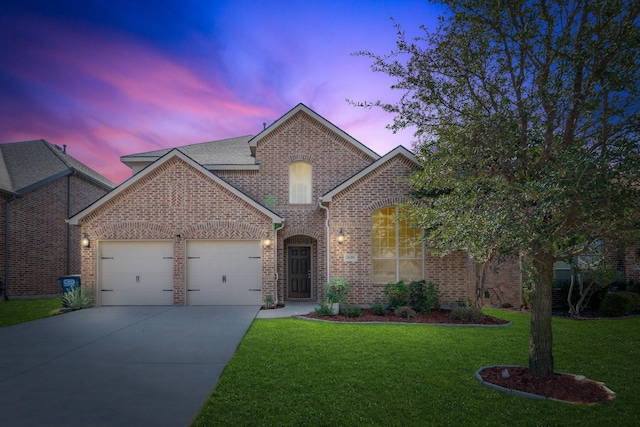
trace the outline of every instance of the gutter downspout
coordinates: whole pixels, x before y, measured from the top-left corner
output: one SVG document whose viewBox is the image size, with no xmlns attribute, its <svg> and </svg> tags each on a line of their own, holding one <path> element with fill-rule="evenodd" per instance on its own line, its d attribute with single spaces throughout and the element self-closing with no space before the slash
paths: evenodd
<svg viewBox="0 0 640 427">
<path fill-rule="evenodd" d="M 274 297 L 275 305 L 278 306 L 278 282 L 279 278 L 278 269 L 278 231 L 284 228 L 284 219 L 279 228 L 275 229 L 274 234 L 274 267 L 275 274 L 274 293 Z"/>
<path fill-rule="evenodd" d="M 67 236 L 66 259 L 66 276 L 71 274 L 71 238 L 71 226 L 67 221 Z M 67 218 L 71 217 L 72 204 L 71 177 L 73 175 L 67 175 Z M 65 148 L 66 151 L 66 145 Z"/>
<path fill-rule="evenodd" d="M 326 210 L 325 231 L 326 241 L 325 246 L 326 244 L 326 275 L 325 282 L 328 282 L 330 279 L 330 243 L 329 222 L 330 218 L 329 209 L 322 204 L 322 198 L 319 198 L 319 208 Z"/>
<path fill-rule="evenodd" d="M 9 300 L 8 294 L 9 286 L 9 258 L 10 248 L 9 227 L 10 223 L 9 219 L 10 215 L 10 202 L 13 198 L 5 200 L 5 219 L 4 230 L 5 234 L 4 239 L 4 286 L 3 297 L 5 301 Z"/>
</svg>

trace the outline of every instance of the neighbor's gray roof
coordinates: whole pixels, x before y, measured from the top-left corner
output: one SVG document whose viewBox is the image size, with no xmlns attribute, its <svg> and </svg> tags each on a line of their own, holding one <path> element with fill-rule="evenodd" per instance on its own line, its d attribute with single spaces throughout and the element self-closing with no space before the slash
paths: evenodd
<svg viewBox="0 0 640 427">
<path fill-rule="evenodd" d="M 194 144 L 177 147 L 177 149 L 198 163 L 204 166 L 211 165 L 251 165 L 255 164 L 255 158 L 251 156 L 249 141 L 254 136 L 250 135 L 238 137 Z M 120 157 L 123 163 L 139 161 L 153 161 L 168 153 L 174 148 L 164 149 L 128 155 Z"/>
<path fill-rule="evenodd" d="M 73 172 L 78 173 L 97 184 L 109 189 L 115 187 L 114 183 L 79 161 L 64 152 L 61 148 L 42 139 L 38 140 L 0 144 L 0 191 L 17 194 L 23 194 L 32 189 Z"/>
</svg>

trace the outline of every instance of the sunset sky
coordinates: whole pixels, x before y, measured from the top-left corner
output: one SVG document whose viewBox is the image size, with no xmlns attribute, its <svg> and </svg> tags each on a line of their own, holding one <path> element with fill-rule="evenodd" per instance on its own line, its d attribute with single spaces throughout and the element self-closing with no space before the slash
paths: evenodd
<svg viewBox="0 0 640 427">
<path fill-rule="evenodd" d="M 442 10 L 424 1 L 392 0 L 258 1 L 151 0 L 143 1 L 58 1 L 8 0 L 0 13 L 0 144 L 42 138 L 60 146 L 67 144 L 67 152 L 118 184 L 130 176 L 132 172 L 118 160 L 122 155 L 256 133 L 301 102 L 381 155 L 401 144 L 411 148 L 412 132 L 395 135 L 384 128 L 393 117 L 381 111 L 353 107 L 344 100 L 395 100 L 401 95 L 388 89 L 394 81 L 370 70 L 371 60 L 350 54 L 363 49 L 380 54 L 389 53 L 396 43 L 396 33 L 391 18 L 401 25 L 410 38 L 419 35 L 421 23 L 433 29 Z"/>
</svg>

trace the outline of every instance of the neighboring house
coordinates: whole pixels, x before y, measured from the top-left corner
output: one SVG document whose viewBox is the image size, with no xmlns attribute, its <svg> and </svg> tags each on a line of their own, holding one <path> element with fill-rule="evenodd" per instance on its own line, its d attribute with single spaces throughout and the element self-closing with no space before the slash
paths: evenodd
<svg viewBox="0 0 640 427">
<path fill-rule="evenodd" d="M 80 273 L 80 230 L 67 224 L 66 220 L 74 213 L 90 204 L 113 188 L 113 183 L 66 153 L 66 148 L 61 148 L 43 140 L 0 144 L 0 277 L 5 287 L 4 297 L 30 296 L 60 294 L 61 288 L 57 280 L 58 276 Z"/>
<path fill-rule="evenodd" d="M 400 146 L 381 157 L 301 103 L 259 134 L 125 156 L 121 160 L 135 172 L 130 179 L 68 220 L 89 238 L 82 252 L 82 288 L 95 291 L 97 303 L 104 305 L 217 305 L 260 304 L 265 296 L 272 295 L 277 302 L 316 301 L 323 297 L 323 285 L 330 277 L 343 277 L 351 283 L 348 303 L 367 304 L 386 301 L 383 292 L 385 283 L 425 279 L 438 284 L 443 305 L 473 300 L 474 290 L 468 269 L 473 268 L 465 252 L 442 257 L 430 256 L 422 244 L 414 244 L 423 232 L 396 220 L 397 206 L 412 196 L 405 180 L 420 167 L 411 152 Z M 520 306 L 521 290 L 519 273 L 491 277 L 491 288 L 505 302 Z"/>
</svg>

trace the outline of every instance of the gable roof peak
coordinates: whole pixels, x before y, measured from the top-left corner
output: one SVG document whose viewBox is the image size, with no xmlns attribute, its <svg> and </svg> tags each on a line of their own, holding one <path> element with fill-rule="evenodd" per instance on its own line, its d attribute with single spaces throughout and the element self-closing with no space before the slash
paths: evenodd
<svg viewBox="0 0 640 427">
<path fill-rule="evenodd" d="M 301 112 L 306 114 L 350 143 L 359 150 L 375 160 L 381 158 L 378 154 L 329 121 L 304 104 L 300 103 L 293 108 L 264 129 L 264 130 L 251 139 L 249 142 L 252 154 L 255 155 L 255 151 L 259 141 L 265 138 L 273 132 L 282 124 L 298 113 Z"/>
</svg>

